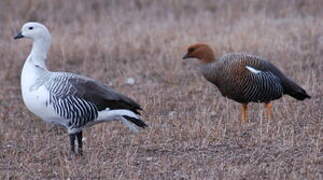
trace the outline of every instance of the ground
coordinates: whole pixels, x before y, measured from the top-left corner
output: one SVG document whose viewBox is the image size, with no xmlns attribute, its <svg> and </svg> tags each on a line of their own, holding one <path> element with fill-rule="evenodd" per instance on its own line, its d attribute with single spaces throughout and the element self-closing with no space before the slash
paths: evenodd
<svg viewBox="0 0 323 180">
<path fill-rule="evenodd" d="M 242 1 L 235 0 L 203 1 L 168 0 L 162 1 L 152 0 L 116 1 L 95 0 L 91 1 L 63 0 L 49 1 L 27 0 L 1 0 L 0 5 L 0 82 L 0 179 L 323 179 L 323 59 L 323 2 L 319 0 L 269 1 L 256 0 Z M 118 91 L 131 97 L 141 104 L 144 110 L 142 114 L 149 127 L 136 135 L 118 122 L 97 125 L 84 131 L 84 157 L 71 157 L 69 153 L 69 138 L 64 129 L 46 123 L 28 111 L 22 101 L 20 89 L 20 71 L 31 47 L 31 40 L 13 40 L 14 36 L 26 21 L 39 21 L 46 25 L 52 33 L 53 40 L 48 59 L 49 69 L 53 71 L 69 71 L 85 75 L 104 82 Z M 250 118 L 247 124 L 239 124 L 239 104 L 223 97 L 215 87 L 206 81 L 198 71 L 198 61 L 193 59 L 182 61 L 187 46 L 197 42 L 208 43 L 216 52 L 217 57 L 232 52 L 245 52 L 266 58 L 305 89 L 313 98 L 303 101 L 299 101 L 287 96 L 273 102 L 273 120 L 268 120 L 263 116 L 264 112 L 263 104 L 251 104 Z M 133 77 L 134 83 L 127 83 L 128 79 Z"/>
</svg>

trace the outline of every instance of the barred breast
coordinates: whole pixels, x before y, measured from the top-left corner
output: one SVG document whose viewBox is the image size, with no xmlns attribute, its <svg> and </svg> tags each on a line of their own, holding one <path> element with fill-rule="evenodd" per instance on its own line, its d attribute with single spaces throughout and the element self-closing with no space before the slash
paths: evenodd
<svg viewBox="0 0 323 180">
<path fill-rule="evenodd" d="M 305 98 L 307 94 L 304 94 L 305 91 L 290 80 L 277 68 L 269 62 L 259 57 L 245 54 L 229 54 L 220 58 L 217 62 L 204 65 L 202 72 L 206 78 L 208 80 L 217 86 L 222 95 L 241 103 L 256 102 L 269 102 L 279 98 L 284 94 L 288 94 L 298 99 Z"/>
</svg>

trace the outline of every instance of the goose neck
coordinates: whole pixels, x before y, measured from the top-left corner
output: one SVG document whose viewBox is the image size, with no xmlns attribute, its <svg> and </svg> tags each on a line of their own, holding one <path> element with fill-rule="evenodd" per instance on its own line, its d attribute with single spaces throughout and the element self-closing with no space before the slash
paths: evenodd
<svg viewBox="0 0 323 180">
<path fill-rule="evenodd" d="M 41 67 L 46 69 L 46 63 L 48 50 L 51 44 L 50 39 L 38 39 L 33 41 L 32 49 L 30 55 L 28 59 L 30 61 L 35 65 L 37 65 Z"/>
</svg>

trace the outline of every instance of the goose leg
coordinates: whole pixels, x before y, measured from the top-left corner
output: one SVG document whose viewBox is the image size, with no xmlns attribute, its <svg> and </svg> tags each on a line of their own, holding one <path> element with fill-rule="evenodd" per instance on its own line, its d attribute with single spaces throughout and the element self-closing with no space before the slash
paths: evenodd
<svg viewBox="0 0 323 180">
<path fill-rule="evenodd" d="M 75 141 L 76 135 L 74 134 L 69 134 L 70 140 L 70 144 L 71 152 L 74 153 L 75 153 Z"/>
<path fill-rule="evenodd" d="M 246 103 L 242 104 L 241 111 L 241 123 L 243 124 L 247 122 L 248 118 L 248 104 L 244 104 Z"/>
<path fill-rule="evenodd" d="M 78 153 L 81 155 L 83 155 L 82 145 L 83 146 L 82 140 L 83 136 L 82 135 L 82 131 L 80 131 L 80 132 L 76 134 L 78 145 Z"/>
<path fill-rule="evenodd" d="M 267 115 L 268 120 L 271 120 L 273 115 L 272 114 L 272 103 L 268 102 L 269 103 L 265 103 L 266 113 L 266 117 Z"/>
</svg>

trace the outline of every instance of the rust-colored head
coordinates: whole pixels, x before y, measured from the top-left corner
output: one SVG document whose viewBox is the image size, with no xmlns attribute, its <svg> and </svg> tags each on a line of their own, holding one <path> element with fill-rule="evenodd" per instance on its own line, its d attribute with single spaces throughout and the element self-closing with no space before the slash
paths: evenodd
<svg viewBox="0 0 323 180">
<path fill-rule="evenodd" d="M 183 59 L 192 58 L 196 58 L 203 62 L 204 63 L 210 63 L 214 61 L 215 60 L 215 56 L 213 50 L 206 44 L 198 43 L 200 44 L 196 44 L 189 46 L 186 54 L 183 58 Z"/>
</svg>

